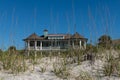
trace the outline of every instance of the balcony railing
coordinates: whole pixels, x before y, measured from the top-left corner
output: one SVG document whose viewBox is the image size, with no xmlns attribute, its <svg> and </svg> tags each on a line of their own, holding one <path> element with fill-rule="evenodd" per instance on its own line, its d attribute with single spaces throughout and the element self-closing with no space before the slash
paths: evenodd
<svg viewBox="0 0 120 80">
<path fill-rule="evenodd" d="M 60 50 L 60 46 L 56 46 L 58 47 L 30 47 L 26 49 L 30 50 Z"/>
</svg>

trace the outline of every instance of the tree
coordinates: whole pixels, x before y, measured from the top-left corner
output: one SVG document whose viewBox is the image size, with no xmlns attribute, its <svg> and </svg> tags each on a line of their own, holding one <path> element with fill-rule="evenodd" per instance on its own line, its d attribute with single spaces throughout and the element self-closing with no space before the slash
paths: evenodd
<svg viewBox="0 0 120 80">
<path fill-rule="evenodd" d="M 14 46 L 10 46 L 8 49 L 9 52 L 11 53 L 15 53 L 16 51 L 16 47 Z"/>
<path fill-rule="evenodd" d="M 98 46 L 100 46 L 106 48 L 110 48 L 112 44 L 112 40 L 110 36 L 106 35 L 102 35 L 98 40 Z"/>
<path fill-rule="evenodd" d="M 1 48 L 0 51 L 1 54 L 3 52 Z"/>
</svg>

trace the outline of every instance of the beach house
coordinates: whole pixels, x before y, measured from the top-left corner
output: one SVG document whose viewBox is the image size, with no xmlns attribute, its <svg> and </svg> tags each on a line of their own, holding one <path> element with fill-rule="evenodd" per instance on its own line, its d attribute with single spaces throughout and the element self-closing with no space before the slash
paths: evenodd
<svg viewBox="0 0 120 80">
<path fill-rule="evenodd" d="M 40 51 L 55 50 L 63 50 L 72 49 L 70 48 L 75 49 L 86 49 L 86 44 L 88 39 L 83 37 L 84 36 L 82 36 L 77 32 L 76 31 L 73 35 L 69 34 L 50 34 L 49 35 L 48 30 L 44 30 L 43 32 L 44 34 L 40 36 L 39 36 L 35 33 L 31 34 L 31 35 L 24 39 L 23 39 L 25 43 L 25 49 L 28 50 L 35 50 Z"/>
</svg>

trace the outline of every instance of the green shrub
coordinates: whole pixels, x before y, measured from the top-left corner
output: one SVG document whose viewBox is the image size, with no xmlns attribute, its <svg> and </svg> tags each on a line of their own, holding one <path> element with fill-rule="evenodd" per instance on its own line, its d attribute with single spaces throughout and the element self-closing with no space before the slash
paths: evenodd
<svg viewBox="0 0 120 80">
<path fill-rule="evenodd" d="M 67 79 L 70 74 L 67 69 L 66 65 L 62 64 L 63 65 L 59 65 L 53 64 L 53 71 L 52 72 L 58 77 L 63 79 Z"/>
<path fill-rule="evenodd" d="M 40 72 L 44 73 L 46 70 L 46 66 L 41 66 L 40 68 Z"/>
<path fill-rule="evenodd" d="M 106 59 L 106 63 L 105 63 L 103 68 L 103 72 L 105 76 L 112 76 L 114 74 L 116 67 L 116 66 L 118 63 L 118 62 L 113 56 L 110 52 L 107 56 L 106 54 L 106 58 L 104 59 Z"/>
</svg>

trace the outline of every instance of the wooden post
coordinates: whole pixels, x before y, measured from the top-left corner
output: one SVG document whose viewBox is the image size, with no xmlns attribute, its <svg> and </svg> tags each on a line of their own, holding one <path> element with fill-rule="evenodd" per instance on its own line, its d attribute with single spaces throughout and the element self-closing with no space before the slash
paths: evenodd
<svg viewBox="0 0 120 80">
<path fill-rule="evenodd" d="M 74 49 L 74 40 L 72 44 L 73 46 Z"/>
<path fill-rule="evenodd" d="M 40 46 L 40 50 L 42 50 L 42 42 L 41 40 Z"/>
<path fill-rule="evenodd" d="M 84 41 L 84 47 L 86 50 L 86 41 Z"/>
<path fill-rule="evenodd" d="M 79 43 L 80 49 L 82 48 L 81 41 L 80 39 Z"/>
<path fill-rule="evenodd" d="M 35 41 L 35 50 L 37 50 L 37 41 Z"/>
<path fill-rule="evenodd" d="M 27 46 L 28 50 L 30 50 L 30 41 L 28 39 Z"/>
</svg>

